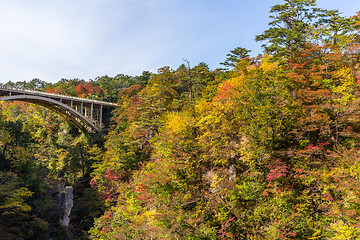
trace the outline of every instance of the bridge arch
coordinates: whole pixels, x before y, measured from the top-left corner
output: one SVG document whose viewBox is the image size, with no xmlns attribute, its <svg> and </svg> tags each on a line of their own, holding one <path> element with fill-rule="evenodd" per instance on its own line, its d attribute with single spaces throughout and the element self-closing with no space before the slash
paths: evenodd
<svg viewBox="0 0 360 240">
<path fill-rule="evenodd" d="M 101 128 L 97 126 L 82 114 L 71 107 L 59 101 L 46 97 L 31 95 L 12 95 L 0 97 L 0 101 L 5 101 L 14 100 L 26 102 L 31 103 L 45 107 L 59 114 L 72 123 L 81 130 L 84 130 L 88 132 L 101 132 Z"/>
</svg>

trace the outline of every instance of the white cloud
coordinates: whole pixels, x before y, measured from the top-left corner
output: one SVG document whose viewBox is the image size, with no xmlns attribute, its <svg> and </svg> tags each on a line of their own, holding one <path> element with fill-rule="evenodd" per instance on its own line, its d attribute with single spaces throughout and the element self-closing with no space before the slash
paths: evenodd
<svg viewBox="0 0 360 240">
<path fill-rule="evenodd" d="M 157 61 L 159 56 L 167 55 L 172 46 L 166 42 L 175 42 L 174 37 L 176 33 L 170 22 L 169 15 L 164 14 L 168 1 L 160 0 L 143 1 L 135 0 L 116 1 L 112 0 L 47 1 L 43 0 L 33 1 L 14 0 L 0 3 L 0 30 L 1 34 L 0 43 L 0 74 L 2 82 L 9 80 L 29 80 L 34 77 L 38 77 L 46 81 L 58 81 L 61 77 L 70 78 L 76 77 L 83 78 L 92 78 L 104 74 L 115 74 L 125 70 L 130 74 L 142 71 L 141 67 L 152 67 L 149 63 Z"/>
<path fill-rule="evenodd" d="M 86 25 L 84 21 L 77 21 L 75 16 L 70 12 L 66 12 L 64 6 L 41 4 L 41 1 L 31 2 L 12 1 L 7 4 L 1 3 L 0 12 L 0 30 L 1 34 L 0 43 L 0 69 L 1 75 L 10 78 L 1 80 L 25 80 L 16 78 L 23 78 L 30 79 L 38 74 L 50 77 L 52 74 L 48 72 L 47 68 L 53 68 L 57 65 L 61 65 L 65 63 L 70 63 L 75 66 L 82 63 L 82 58 L 85 57 L 91 47 L 91 29 Z"/>
</svg>

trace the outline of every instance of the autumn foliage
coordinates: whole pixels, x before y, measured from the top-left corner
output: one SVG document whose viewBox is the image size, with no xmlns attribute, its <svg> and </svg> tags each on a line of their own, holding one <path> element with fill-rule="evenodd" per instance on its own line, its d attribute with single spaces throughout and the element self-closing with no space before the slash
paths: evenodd
<svg viewBox="0 0 360 240">
<path fill-rule="evenodd" d="M 98 135 L 81 134 L 65 121 L 47 109 L 22 103 L 2 103 L 0 119 L 0 231 L 6 232 L 6 239 L 12 239 L 18 234 L 23 239 L 34 239 L 36 231 L 45 239 L 63 234 L 59 239 L 72 237 L 78 239 L 256 239 L 360 239 L 360 59 L 359 14 L 349 18 L 343 17 L 336 11 L 316 8 L 316 0 L 287 0 L 271 8 L 271 28 L 256 38 L 264 43 L 264 54 L 253 58 L 247 54 L 251 51 L 240 47 L 233 50 L 224 63 L 227 69 L 211 70 L 205 62 L 192 67 L 187 60 L 175 70 L 165 65 L 155 73 L 144 72 L 142 76 L 133 77 L 120 74 L 114 77 L 104 76 L 88 81 L 76 79 L 63 79 L 56 84 L 44 85 L 42 91 L 115 102 L 119 105 L 113 112 L 105 133 Z M 70 227 L 67 232 L 57 228 L 57 213 L 49 211 L 57 202 L 50 196 L 60 181 L 77 187 L 75 204 Z"/>
</svg>

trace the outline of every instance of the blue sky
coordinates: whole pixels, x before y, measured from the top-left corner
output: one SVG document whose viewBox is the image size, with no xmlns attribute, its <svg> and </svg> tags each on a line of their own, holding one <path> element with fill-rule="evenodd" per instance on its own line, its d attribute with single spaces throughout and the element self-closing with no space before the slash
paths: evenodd
<svg viewBox="0 0 360 240">
<path fill-rule="evenodd" d="M 238 46 L 250 48 L 255 56 L 261 52 L 261 43 L 254 42 L 255 35 L 261 34 L 267 28 L 270 7 L 283 1 L 276 0 L 87 0 L 0 0 L 0 82 L 15 81 L 29 81 L 35 77 L 48 82 L 56 82 L 63 78 L 78 78 L 88 80 L 104 75 L 113 76 L 117 74 L 140 75 L 145 70 L 153 72 L 164 66 L 169 66 L 175 69 L 187 59 L 193 67 L 200 62 L 206 62 L 212 70 L 220 66 L 219 63 L 224 61 L 228 52 Z M 318 6 L 325 9 L 338 9 L 345 16 L 354 15 L 360 8 L 360 0 L 318 0 Z"/>
</svg>

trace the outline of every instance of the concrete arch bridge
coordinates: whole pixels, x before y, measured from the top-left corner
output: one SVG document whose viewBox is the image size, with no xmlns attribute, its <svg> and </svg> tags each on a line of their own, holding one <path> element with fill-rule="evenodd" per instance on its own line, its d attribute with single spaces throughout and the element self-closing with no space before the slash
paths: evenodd
<svg viewBox="0 0 360 240">
<path fill-rule="evenodd" d="M 7 101 L 16 100 L 31 103 L 45 107 L 61 115 L 81 130 L 91 133 L 101 132 L 104 129 L 103 120 L 104 113 L 110 111 L 115 108 L 118 104 L 107 102 L 94 100 L 63 95 L 23 89 L 19 89 L 6 86 L 0 86 L 0 101 Z"/>
</svg>

